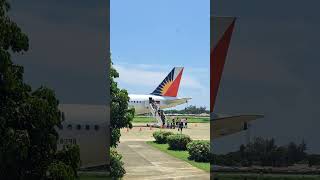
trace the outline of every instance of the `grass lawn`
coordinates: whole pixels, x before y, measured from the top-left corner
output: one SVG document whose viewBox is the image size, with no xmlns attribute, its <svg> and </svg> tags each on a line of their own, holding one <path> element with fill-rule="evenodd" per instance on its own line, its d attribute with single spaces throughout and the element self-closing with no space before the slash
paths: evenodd
<svg viewBox="0 0 320 180">
<path fill-rule="evenodd" d="M 245 180 L 243 179 L 250 180 L 320 180 L 320 176 L 316 175 L 289 175 L 271 174 L 260 175 L 258 174 L 233 174 L 225 173 L 227 174 L 221 173 L 216 173 L 214 177 L 218 179 L 216 180 Z"/>
<path fill-rule="evenodd" d="M 187 151 L 180 151 L 168 150 L 168 144 L 158 144 L 154 142 L 150 141 L 146 142 L 146 143 L 172 156 L 187 162 L 193 166 L 194 166 L 207 172 L 210 172 L 210 163 L 196 162 L 188 159 L 189 155 Z"/>
<path fill-rule="evenodd" d="M 209 117 L 200 117 L 186 116 L 188 119 L 188 123 L 208 123 L 210 122 Z M 133 123 L 146 123 L 155 122 L 155 121 L 152 117 L 144 116 L 135 116 L 133 120 Z M 168 120 L 172 120 L 172 117 L 168 116 L 166 117 L 170 119 Z M 183 116 L 182 116 L 178 118 L 183 118 Z"/>
</svg>

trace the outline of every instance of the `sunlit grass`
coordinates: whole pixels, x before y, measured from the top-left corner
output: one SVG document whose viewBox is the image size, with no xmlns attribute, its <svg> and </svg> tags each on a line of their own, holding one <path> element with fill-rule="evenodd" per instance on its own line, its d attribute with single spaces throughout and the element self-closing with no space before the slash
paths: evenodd
<svg viewBox="0 0 320 180">
<path fill-rule="evenodd" d="M 166 153 L 172 156 L 187 162 L 193 166 L 203 170 L 207 172 L 210 172 L 210 163 L 198 162 L 193 161 L 188 159 L 189 155 L 190 154 L 186 151 L 180 151 L 168 150 L 168 144 L 158 144 L 154 142 L 150 141 L 149 141 L 146 143 L 160 150 L 161 151 Z"/>
</svg>

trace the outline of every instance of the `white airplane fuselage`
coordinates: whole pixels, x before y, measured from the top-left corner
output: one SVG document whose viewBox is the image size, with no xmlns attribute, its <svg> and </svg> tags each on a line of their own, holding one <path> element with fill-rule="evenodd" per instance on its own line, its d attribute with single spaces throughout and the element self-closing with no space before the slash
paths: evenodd
<svg viewBox="0 0 320 180">
<path fill-rule="evenodd" d="M 149 100 L 151 98 L 159 105 L 160 109 L 164 109 L 174 107 L 188 102 L 191 98 L 183 98 L 175 97 L 163 96 L 151 95 L 153 94 L 145 95 L 133 94 L 129 94 L 130 99 L 129 102 L 129 108 L 133 108 L 135 109 L 135 113 L 136 115 L 150 113 Z"/>
</svg>

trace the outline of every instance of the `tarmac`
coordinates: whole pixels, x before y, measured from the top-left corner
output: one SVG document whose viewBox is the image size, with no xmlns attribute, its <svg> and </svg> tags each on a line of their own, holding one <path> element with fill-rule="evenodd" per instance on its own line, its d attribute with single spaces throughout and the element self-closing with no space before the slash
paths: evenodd
<svg viewBox="0 0 320 180">
<path fill-rule="evenodd" d="M 210 173 L 204 171 L 193 166 L 186 162 L 171 156 L 147 144 L 146 141 L 153 141 L 152 133 L 160 128 L 141 127 L 135 127 L 132 129 L 122 129 L 120 142 L 117 148 L 119 153 L 122 154 L 123 158 L 124 166 L 126 173 L 123 179 L 134 180 L 148 179 L 149 180 L 174 180 L 172 179 L 185 180 L 193 179 L 202 180 L 206 180 L 210 179 Z M 191 124 L 191 122 L 187 129 L 183 129 L 183 134 L 188 134 L 193 139 L 205 139 L 209 140 L 210 134 L 209 123 L 203 123 Z M 176 129 L 161 129 L 165 131 L 171 131 L 177 133 L 181 133 Z M 146 123 L 136 124 L 133 125 L 141 125 Z"/>
<path fill-rule="evenodd" d="M 154 141 L 153 135 L 153 132 L 161 130 L 164 131 L 170 131 L 174 133 L 180 133 L 180 131 L 178 131 L 178 128 L 172 129 L 168 129 L 166 128 L 162 129 L 151 127 L 140 127 L 147 124 L 145 123 L 134 123 L 134 126 L 138 126 L 131 129 L 129 129 L 125 128 L 121 129 L 121 142 L 124 141 Z M 210 124 L 208 123 L 188 123 L 188 128 L 184 128 L 182 132 L 184 134 L 188 135 L 194 140 L 210 140 Z"/>
</svg>

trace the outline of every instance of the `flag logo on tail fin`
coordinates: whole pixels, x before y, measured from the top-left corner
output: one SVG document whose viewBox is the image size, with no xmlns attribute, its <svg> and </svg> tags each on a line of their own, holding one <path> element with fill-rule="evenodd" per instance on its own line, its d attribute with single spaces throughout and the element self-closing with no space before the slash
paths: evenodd
<svg viewBox="0 0 320 180">
<path fill-rule="evenodd" d="M 178 93 L 180 83 L 183 71 L 183 67 L 176 67 L 172 69 L 172 70 L 167 76 L 161 83 L 151 94 L 161 96 L 165 96 L 176 97 Z"/>
<path fill-rule="evenodd" d="M 235 18 L 233 17 L 217 17 L 211 16 L 210 25 L 211 32 L 210 33 L 210 89 L 210 112 L 213 112 L 217 95 L 222 74 L 231 38 L 235 23 Z"/>
</svg>

